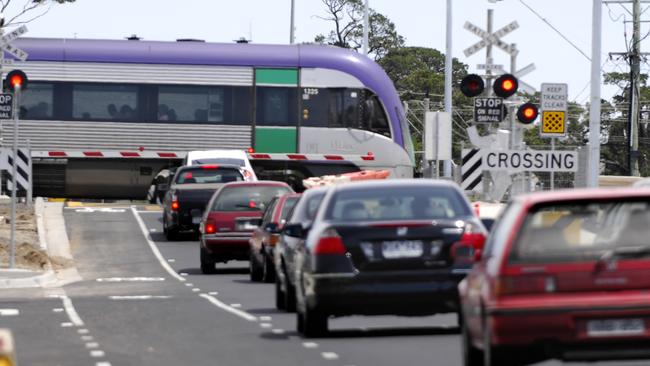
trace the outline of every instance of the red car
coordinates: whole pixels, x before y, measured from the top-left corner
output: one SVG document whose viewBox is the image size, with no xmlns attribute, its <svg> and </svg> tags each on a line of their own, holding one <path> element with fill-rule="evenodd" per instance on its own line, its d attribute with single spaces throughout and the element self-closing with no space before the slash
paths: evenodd
<svg viewBox="0 0 650 366">
<path fill-rule="evenodd" d="M 588 189 L 531 194 L 515 198 L 506 208 L 493 227 L 483 253 L 477 253 L 478 262 L 470 273 L 459 285 L 463 320 L 462 332 L 464 365 L 500 366 L 529 364 L 552 358 L 564 360 L 592 360 L 650 358 L 650 189 L 640 188 L 628 189 Z"/>
<path fill-rule="evenodd" d="M 200 255 L 201 269 L 204 274 L 212 274 L 216 272 L 215 266 L 216 262 L 226 262 L 230 260 L 247 260 L 249 256 L 249 240 L 254 229 L 258 227 L 265 208 L 275 196 L 280 196 L 293 191 L 286 183 L 274 181 L 257 181 L 255 182 L 234 182 L 225 184 L 218 190 L 214 194 L 207 205 L 200 226 Z"/>
<path fill-rule="evenodd" d="M 280 197 L 274 198 L 265 212 L 260 225 L 253 233 L 249 241 L 250 245 L 250 275 L 251 281 L 273 282 L 275 280 L 274 249 L 287 218 L 289 214 L 292 210 L 300 195 L 296 193 L 291 193 Z"/>
</svg>

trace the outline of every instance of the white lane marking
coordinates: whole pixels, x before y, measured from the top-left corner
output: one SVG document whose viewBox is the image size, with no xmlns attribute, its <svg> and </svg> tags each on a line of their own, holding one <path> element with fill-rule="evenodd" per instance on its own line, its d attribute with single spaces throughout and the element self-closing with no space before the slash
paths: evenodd
<svg viewBox="0 0 650 366">
<path fill-rule="evenodd" d="M 176 262 L 175 261 L 175 259 L 167 259 L 167 262 L 172 263 Z"/>
<path fill-rule="evenodd" d="M 52 298 L 58 298 L 62 301 L 64 309 L 68 317 L 74 326 L 83 326 L 84 324 L 73 305 L 71 300 L 68 296 L 64 295 L 51 295 Z"/>
<path fill-rule="evenodd" d="M 64 309 L 62 308 L 54 308 L 52 311 L 55 313 L 59 313 L 64 312 Z"/>
<path fill-rule="evenodd" d="M 151 228 L 150 231 L 151 233 L 155 233 L 157 230 L 155 228 Z"/>
<path fill-rule="evenodd" d="M 270 323 L 262 323 L 261 322 L 260 327 L 265 328 L 271 328 L 272 326 L 272 324 Z"/>
<path fill-rule="evenodd" d="M 199 296 L 204 298 L 211 302 L 214 305 L 222 309 L 240 317 L 246 320 L 256 322 L 258 318 L 244 311 L 229 306 L 210 295 L 206 294 L 200 294 Z"/>
<path fill-rule="evenodd" d="M 241 304 L 237 303 L 232 303 L 234 304 L 230 304 L 231 307 L 236 308 L 241 308 Z"/>
<path fill-rule="evenodd" d="M 107 213 L 122 213 L 126 211 L 126 208 L 97 208 L 83 207 L 85 208 L 81 208 L 75 209 L 75 212 L 82 213 L 92 213 L 96 212 Z"/>
<path fill-rule="evenodd" d="M 160 210 L 147 210 L 145 211 L 141 210 L 136 211 L 139 213 L 154 214 L 160 214 L 164 211 Z"/>
<path fill-rule="evenodd" d="M 131 206 L 131 210 L 137 221 L 139 225 L 147 243 L 157 259 L 163 268 L 173 277 L 182 282 L 186 280 L 180 276 L 173 269 L 165 260 L 154 242 L 150 239 L 150 235 L 144 222 L 136 210 L 135 206 Z"/>
<path fill-rule="evenodd" d="M 19 315 L 19 310 L 17 309 L 0 309 L 0 316 L 15 316 Z"/>
<path fill-rule="evenodd" d="M 195 285 L 192 283 L 186 283 L 185 286 L 189 287 L 193 287 Z"/>
<path fill-rule="evenodd" d="M 189 275 L 187 274 L 189 273 L 182 272 L 179 274 L 184 277 Z M 183 280 L 185 280 L 184 278 Z"/>
<path fill-rule="evenodd" d="M 96 342 L 88 342 L 90 343 L 86 343 L 85 346 L 86 348 L 91 349 L 98 348 L 99 346 L 100 345 Z"/>
<path fill-rule="evenodd" d="M 63 327 L 72 327 L 75 325 L 71 322 L 63 322 L 65 323 L 61 323 L 60 326 Z"/>
<path fill-rule="evenodd" d="M 89 332 L 89 330 L 87 329 L 78 329 L 78 333 L 81 334 L 88 334 Z"/>
<path fill-rule="evenodd" d="M 140 300 L 159 299 L 168 299 L 172 297 L 173 296 L 163 295 L 126 295 L 124 296 L 117 295 L 113 296 L 109 296 L 109 299 L 114 300 Z"/>
<path fill-rule="evenodd" d="M 339 358 L 338 354 L 337 354 L 333 352 L 322 352 L 321 354 L 324 359 L 329 360 L 336 360 Z"/>
<path fill-rule="evenodd" d="M 211 291 L 213 292 L 209 292 L 208 294 L 214 296 L 218 295 L 218 292 L 216 291 Z"/>
<path fill-rule="evenodd" d="M 199 288 L 192 288 L 192 291 L 195 292 L 199 292 L 202 290 Z"/>
<path fill-rule="evenodd" d="M 96 366 L 112 366 L 111 363 L 107 362 L 99 362 L 94 365 Z"/>
<path fill-rule="evenodd" d="M 160 282 L 165 281 L 165 278 L 159 277 L 125 277 L 127 278 L 119 277 L 111 277 L 109 278 L 99 278 L 95 280 L 98 282 Z"/>
<path fill-rule="evenodd" d="M 318 346 L 318 344 L 314 342 L 304 342 L 302 343 L 303 347 L 310 349 L 319 347 Z"/>
<path fill-rule="evenodd" d="M 105 352 L 101 350 L 93 350 L 89 352 L 91 356 L 96 358 L 103 357 L 105 356 Z"/>
<path fill-rule="evenodd" d="M 260 321 L 264 321 L 269 322 L 273 319 L 272 318 L 271 316 L 261 316 L 259 317 Z"/>
<path fill-rule="evenodd" d="M 283 329 L 272 329 L 272 333 L 275 334 L 284 334 L 285 332 L 285 330 Z"/>
<path fill-rule="evenodd" d="M 93 336 L 88 335 L 84 335 L 80 337 L 82 341 L 84 341 L 88 342 L 93 341 Z"/>
</svg>

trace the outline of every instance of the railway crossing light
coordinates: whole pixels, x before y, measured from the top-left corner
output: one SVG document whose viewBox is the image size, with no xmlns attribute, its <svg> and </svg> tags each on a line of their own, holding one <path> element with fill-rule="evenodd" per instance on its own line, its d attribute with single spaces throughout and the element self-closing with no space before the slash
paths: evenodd
<svg viewBox="0 0 650 366">
<path fill-rule="evenodd" d="M 5 84 L 8 89 L 13 92 L 18 88 L 22 90 L 27 89 L 28 81 L 27 75 L 21 70 L 11 70 L 7 75 L 5 80 Z"/>
<path fill-rule="evenodd" d="M 496 79 L 494 83 L 493 88 L 494 92 L 498 97 L 507 98 L 513 95 L 517 92 L 518 86 L 518 80 L 514 75 L 510 74 L 503 74 Z"/>
<path fill-rule="evenodd" d="M 531 124 L 538 116 L 539 112 L 538 108 L 535 104 L 531 103 L 526 103 L 521 105 L 518 109 L 517 114 L 517 119 L 523 124 Z"/>
<path fill-rule="evenodd" d="M 469 74 L 463 78 L 460 85 L 460 89 L 463 94 L 468 97 L 475 97 L 481 94 L 485 88 L 485 84 L 483 80 L 479 75 L 475 74 Z"/>
</svg>

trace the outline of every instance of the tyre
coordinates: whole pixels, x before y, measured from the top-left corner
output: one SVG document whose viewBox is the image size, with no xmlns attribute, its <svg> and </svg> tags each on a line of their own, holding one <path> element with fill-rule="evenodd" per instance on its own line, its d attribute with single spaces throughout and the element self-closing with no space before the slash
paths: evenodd
<svg viewBox="0 0 650 366">
<path fill-rule="evenodd" d="M 267 255 L 263 255 L 264 259 L 262 270 L 263 274 L 262 278 L 263 282 L 270 283 L 274 282 L 276 276 L 275 273 L 275 268 L 273 263 L 271 259 Z"/>
<path fill-rule="evenodd" d="M 328 327 L 328 318 L 327 314 L 312 308 L 306 306 L 304 312 L 301 311 L 297 313 L 297 330 L 307 338 L 322 336 L 327 333 Z"/>
<path fill-rule="evenodd" d="M 462 348 L 463 364 L 465 366 L 484 366 L 483 352 L 474 346 L 471 341 L 469 334 L 469 331 L 465 325 L 461 325 Z"/>
<path fill-rule="evenodd" d="M 202 247 L 200 247 L 200 264 L 201 272 L 204 274 L 215 274 L 216 272 L 215 261 L 209 253 Z"/>
<path fill-rule="evenodd" d="M 276 275 L 275 284 L 275 297 L 276 309 L 281 310 L 286 310 L 285 298 L 284 291 L 282 291 L 282 287 L 280 282 L 280 278 Z"/>
<path fill-rule="evenodd" d="M 252 252 L 251 253 L 249 257 L 249 268 L 250 280 L 253 282 L 259 282 L 262 280 L 263 274 L 263 269 L 261 268 Z"/>
<path fill-rule="evenodd" d="M 286 278 L 286 271 L 285 273 L 286 291 L 284 292 L 284 296 L 285 310 L 288 312 L 295 312 L 296 310 L 296 291 L 294 286 L 290 284 L 290 283 Z"/>
<path fill-rule="evenodd" d="M 170 228 L 164 215 L 163 217 L 163 231 L 167 241 L 176 241 L 178 238 L 178 229 L 176 228 Z"/>
<path fill-rule="evenodd" d="M 482 351 L 483 363 L 478 365 L 485 366 L 515 366 L 519 364 L 511 359 L 511 358 L 507 357 L 503 350 L 498 347 L 493 345 L 491 341 L 491 334 L 484 319 L 483 334 L 483 353 Z"/>
</svg>

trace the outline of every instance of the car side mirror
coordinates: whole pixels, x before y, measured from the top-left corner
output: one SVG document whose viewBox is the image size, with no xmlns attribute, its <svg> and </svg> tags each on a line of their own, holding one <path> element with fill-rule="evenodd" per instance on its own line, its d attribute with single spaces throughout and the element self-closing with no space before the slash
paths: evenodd
<svg viewBox="0 0 650 366">
<path fill-rule="evenodd" d="M 264 230 L 270 233 L 277 233 L 279 228 L 277 223 L 269 222 L 264 228 Z"/>
<path fill-rule="evenodd" d="M 296 238 L 304 238 L 306 235 L 308 230 L 303 227 L 302 224 L 298 223 L 292 223 L 286 225 L 283 230 L 283 233 L 288 236 Z"/>
</svg>

